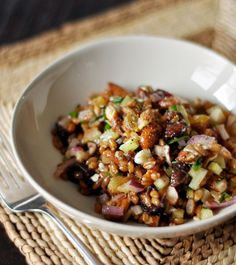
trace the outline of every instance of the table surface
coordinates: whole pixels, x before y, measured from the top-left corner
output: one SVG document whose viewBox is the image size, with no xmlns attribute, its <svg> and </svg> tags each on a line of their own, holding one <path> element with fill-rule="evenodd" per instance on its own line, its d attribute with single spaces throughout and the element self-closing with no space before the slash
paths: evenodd
<svg viewBox="0 0 236 265">
<path fill-rule="evenodd" d="M 14 245 L 14 244 L 7 236 L 1 224 L 0 226 L 0 264 L 5 265 L 27 265 L 27 264 L 24 257 L 20 252 Z"/>
</svg>

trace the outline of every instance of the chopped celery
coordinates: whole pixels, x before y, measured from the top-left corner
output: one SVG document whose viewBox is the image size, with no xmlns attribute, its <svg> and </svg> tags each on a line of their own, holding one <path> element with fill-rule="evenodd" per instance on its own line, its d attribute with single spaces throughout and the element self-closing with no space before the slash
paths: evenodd
<svg viewBox="0 0 236 265">
<path fill-rule="evenodd" d="M 101 136 L 101 139 L 104 141 L 106 141 L 110 139 L 112 139 L 116 140 L 119 136 L 119 134 L 118 134 L 114 131 L 111 129 L 106 130 Z"/>
<path fill-rule="evenodd" d="M 182 105 L 173 105 L 168 109 L 170 110 L 180 112 L 184 118 L 187 124 L 187 125 L 191 125 L 190 124 L 188 117 L 188 114 L 184 106 Z"/>
<path fill-rule="evenodd" d="M 98 141 L 101 135 L 101 133 L 98 129 L 94 127 L 94 128 L 87 129 L 84 135 L 83 139 L 83 143 L 88 143 L 86 142 L 95 141 L 96 143 L 97 139 Z"/>
<path fill-rule="evenodd" d="M 121 103 L 121 106 L 124 107 L 128 106 L 130 103 L 134 101 L 134 98 L 132 98 L 129 96 L 125 96 L 125 97 Z"/>
<path fill-rule="evenodd" d="M 194 190 L 200 189 L 199 188 L 201 183 L 206 176 L 208 172 L 206 169 L 202 168 L 200 168 L 196 170 L 192 167 L 190 171 L 189 170 L 189 174 L 192 178 L 191 182 L 189 183 L 189 187 L 193 189 Z"/>
<path fill-rule="evenodd" d="M 136 139 L 129 139 L 129 140 L 120 146 L 119 149 L 126 153 L 130 152 L 128 151 L 133 151 L 137 149 L 139 146 L 139 141 Z"/>
<path fill-rule="evenodd" d="M 193 199 L 194 197 L 194 193 L 193 189 L 189 188 L 187 190 L 186 197 L 189 199 Z"/>
<path fill-rule="evenodd" d="M 219 174 L 221 173 L 223 169 L 219 166 L 219 164 L 215 162 L 211 162 L 208 167 L 209 171 L 210 170 L 217 175 L 221 175 Z"/>
<path fill-rule="evenodd" d="M 218 106 L 214 106 L 210 108 L 207 111 L 207 112 L 210 116 L 210 121 L 211 119 L 212 123 L 217 124 L 224 123 L 225 121 L 225 116 L 223 110 Z"/>
<path fill-rule="evenodd" d="M 166 176 L 162 176 L 162 177 L 155 180 L 154 184 L 158 191 L 159 190 L 160 190 L 168 186 L 169 182 L 169 178 Z"/>
<path fill-rule="evenodd" d="M 172 212 L 172 217 L 174 218 L 178 218 L 183 219 L 184 217 L 184 209 L 177 209 Z"/>
<path fill-rule="evenodd" d="M 228 192 L 223 192 L 220 198 L 220 203 L 225 202 L 223 201 L 228 201 L 232 199 L 232 196 L 227 193 Z"/>
<path fill-rule="evenodd" d="M 111 194 L 119 192 L 118 189 L 118 187 L 129 181 L 129 178 L 121 176 L 113 176 L 112 178 L 111 176 L 109 183 L 107 187 L 108 190 Z"/>
<path fill-rule="evenodd" d="M 188 140 L 189 138 L 189 136 L 187 135 L 186 135 L 179 137 L 175 137 L 168 142 L 168 144 L 172 144 L 183 140 Z"/>
<path fill-rule="evenodd" d="M 119 96 L 115 96 L 117 97 L 112 98 L 112 102 L 113 102 L 117 104 L 121 103 L 123 101 L 123 97 Z"/>
<path fill-rule="evenodd" d="M 217 163 L 222 169 L 225 169 L 226 167 L 225 159 L 224 158 L 222 155 L 220 155 L 216 157 L 213 161 Z"/>
<path fill-rule="evenodd" d="M 213 211 L 211 209 L 207 208 L 202 208 L 200 211 L 200 219 L 203 220 L 201 219 L 206 219 L 212 217 L 213 215 Z"/>
</svg>

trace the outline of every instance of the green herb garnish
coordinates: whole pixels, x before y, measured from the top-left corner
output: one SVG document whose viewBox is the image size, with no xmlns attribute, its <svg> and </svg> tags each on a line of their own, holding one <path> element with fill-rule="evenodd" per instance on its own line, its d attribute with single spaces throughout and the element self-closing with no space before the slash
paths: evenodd
<svg viewBox="0 0 236 265">
<path fill-rule="evenodd" d="M 110 125 L 111 124 L 106 123 L 104 129 L 104 131 L 106 131 L 112 128 Z"/>
<path fill-rule="evenodd" d="M 219 202 L 220 200 L 220 204 L 221 203 L 225 201 L 227 201 L 233 197 L 231 196 L 226 192 L 223 192 L 221 196 Z"/>
<path fill-rule="evenodd" d="M 196 171 L 202 167 L 202 158 L 200 158 L 202 157 L 198 158 L 196 162 L 193 164 L 192 169 Z"/>
<path fill-rule="evenodd" d="M 172 144 L 178 142 L 182 140 L 186 140 L 190 138 L 189 137 L 188 135 L 186 135 L 179 137 L 175 137 L 168 142 L 168 144 Z"/>
<path fill-rule="evenodd" d="M 186 123 L 189 127 L 190 123 L 188 118 L 188 114 L 184 106 L 180 104 L 178 105 L 173 105 L 170 107 L 169 108 L 170 111 L 175 111 L 181 113 L 186 122 Z"/>
<path fill-rule="evenodd" d="M 124 97 L 118 96 L 117 96 L 113 98 L 112 101 L 113 102 L 116 104 L 120 104 L 122 102 L 123 98 Z"/>
<path fill-rule="evenodd" d="M 70 112 L 69 115 L 71 118 L 77 118 L 78 116 L 78 112 L 74 111 L 72 112 Z"/>
<path fill-rule="evenodd" d="M 176 111 L 177 113 L 178 110 L 177 105 L 173 105 L 169 107 L 169 110 L 172 111 Z"/>
</svg>

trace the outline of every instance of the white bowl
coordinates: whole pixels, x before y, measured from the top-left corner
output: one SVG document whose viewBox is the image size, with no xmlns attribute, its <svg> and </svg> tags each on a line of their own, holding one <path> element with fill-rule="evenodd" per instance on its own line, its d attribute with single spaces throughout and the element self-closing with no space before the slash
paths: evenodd
<svg viewBox="0 0 236 265">
<path fill-rule="evenodd" d="M 216 102 L 236 113 L 236 77 L 235 66 L 227 60 L 213 52 L 205 48 L 183 41 L 154 37 L 141 36 L 137 37 L 120 37 L 96 42 L 82 47 L 58 60 L 37 76 L 27 88 L 16 105 L 12 128 L 12 136 L 14 152 L 19 164 L 25 176 L 38 192 L 42 194 L 46 199 L 73 218 L 92 227 L 116 234 L 137 237 L 173 237 L 185 235 L 207 229 L 228 219 L 236 213 L 236 205 L 231 206 L 218 213 L 212 218 L 200 221 L 192 221 L 181 225 L 169 227 L 149 227 L 137 224 L 126 224 L 107 221 L 94 212 L 94 198 L 81 195 L 73 184 L 56 179 L 52 175 L 57 165 L 62 158 L 58 151 L 52 146 L 50 133 L 52 126 L 59 115 L 70 112 L 76 104 L 85 102 L 89 95 L 95 92 L 104 90 L 108 80 L 130 89 L 134 89 L 141 84 L 149 84 L 157 88 L 162 88 L 181 96 L 192 99 L 198 97 Z"/>
</svg>

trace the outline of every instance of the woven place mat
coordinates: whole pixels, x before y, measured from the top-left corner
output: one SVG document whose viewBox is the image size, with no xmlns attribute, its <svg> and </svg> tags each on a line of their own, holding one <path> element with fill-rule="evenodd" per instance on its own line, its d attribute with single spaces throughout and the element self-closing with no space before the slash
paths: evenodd
<svg viewBox="0 0 236 265">
<path fill-rule="evenodd" d="M 82 21 L 66 25 L 60 29 L 48 33 L 28 41 L 0 48 L 0 107 L 5 111 L 6 115 L 11 115 L 13 106 L 26 84 L 38 73 L 56 58 L 72 49 L 76 48 L 83 43 L 99 38 L 118 35 L 137 34 L 148 34 L 170 36 L 189 39 L 215 49 L 224 54 L 232 61 L 236 61 L 236 54 L 235 11 L 235 0 L 220 1 L 210 0 L 139 0 L 131 4 Z M 228 222 L 205 232 L 182 238 L 168 239 L 134 239 L 108 234 L 102 231 L 92 230 L 86 226 L 82 225 L 58 212 L 62 219 L 98 256 L 104 264 L 187 264 L 236 264 L 236 217 Z M 86 264 L 78 252 L 48 218 L 42 215 L 29 213 L 21 214 L 14 214 L 0 206 L 0 220 L 4 226 L 9 237 L 26 257 L 28 263 L 36 265 L 47 264 Z"/>
</svg>

